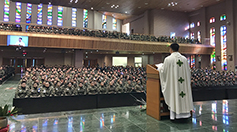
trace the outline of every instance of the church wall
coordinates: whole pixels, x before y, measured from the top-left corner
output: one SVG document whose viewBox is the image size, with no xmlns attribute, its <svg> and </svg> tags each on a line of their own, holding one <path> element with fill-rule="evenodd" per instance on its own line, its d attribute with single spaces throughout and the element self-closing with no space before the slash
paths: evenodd
<svg viewBox="0 0 237 132">
<path fill-rule="evenodd" d="M 171 31 L 176 33 L 176 36 L 184 37 L 188 35 L 188 31 L 185 31 L 185 27 L 189 24 L 188 16 L 187 13 L 179 12 L 170 11 L 164 10 L 152 10 L 151 12 L 154 16 L 154 32 L 153 34 L 158 37 L 159 36 L 170 36 Z"/>
</svg>

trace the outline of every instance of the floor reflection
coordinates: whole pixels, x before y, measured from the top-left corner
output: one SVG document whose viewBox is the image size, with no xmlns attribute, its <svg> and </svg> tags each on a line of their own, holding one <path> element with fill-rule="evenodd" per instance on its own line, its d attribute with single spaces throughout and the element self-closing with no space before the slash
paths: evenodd
<svg viewBox="0 0 237 132">
<path fill-rule="evenodd" d="M 22 115 L 15 118 L 20 122 L 15 122 L 9 121 L 9 131 L 12 132 L 52 132 L 92 132 L 103 131 L 108 132 L 119 131 L 138 132 L 149 131 L 153 132 L 154 130 L 162 132 L 171 131 L 190 131 L 194 130 L 205 131 L 217 131 L 228 132 L 233 129 L 233 130 L 237 130 L 237 116 L 234 114 L 229 115 L 229 104 L 237 104 L 237 100 L 222 100 L 220 101 L 198 102 L 194 103 L 193 118 L 188 122 L 183 124 L 175 123 L 171 122 L 168 118 L 161 121 L 158 121 L 142 112 L 134 106 L 129 107 L 111 108 L 104 109 L 79 111 L 67 112 L 62 112 L 42 114 L 28 115 Z M 231 107 L 231 111 L 237 110 L 235 106 Z"/>
</svg>

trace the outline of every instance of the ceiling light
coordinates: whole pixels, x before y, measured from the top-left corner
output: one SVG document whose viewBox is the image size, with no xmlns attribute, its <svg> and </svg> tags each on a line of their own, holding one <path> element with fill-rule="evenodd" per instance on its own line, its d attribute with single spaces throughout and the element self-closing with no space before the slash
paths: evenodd
<svg viewBox="0 0 237 132">
<path fill-rule="evenodd" d="M 173 6 L 177 6 L 179 4 L 176 2 L 170 2 L 169 4 L 168 2 L 168 7 Z"/>
<path fill-rule="evenodd" d="M 106 3 L 107 5 L 111 3 Z"/>
<path fill-rule="evenodd" d="M 142 7 L 137 7 L 140 9 Z"/>
<path fill-rule="evenodd" d="M 49 5 L 51 5 L 51 2 L 49 2 Z"/>
<path fill-rule="evenodd" d="M 78 0 L 75 0 L 75 3 L 78 3 Z"/>
<path fill-rule="evenodd" d="M 148 5 L 148 3 L 145 3 L 145 5 Z"/>
<path fill-rule="evenodd" d="M 74 2 L 72 1 L 74 0 L 70 0 L 70 3 Z"/>
<path fill-rule="evenodd" d="M 93 10 L 93 7 L 91 7 L 91 10 Z"/>
<path fill-rule="evenodd" d="M 128 13 L 126 10 L 125 13 Z"/>
</svg>

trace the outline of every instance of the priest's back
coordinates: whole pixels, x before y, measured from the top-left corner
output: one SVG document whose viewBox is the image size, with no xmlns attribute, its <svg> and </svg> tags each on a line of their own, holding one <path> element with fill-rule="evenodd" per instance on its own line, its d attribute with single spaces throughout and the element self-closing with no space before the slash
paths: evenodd
<svg viewBox="0 0 237 132">
<path fill-rule="evenodd" d="M 158 69 L 160 73 L 160 78 L 162 90 L 165 100 L 166 103 L 169 107 L 170 111 L 178 115 L 187 114 L 185 115 L 190 115 L 190 112 L 193 108 L 193 103 L 191 87 L 191 72 L 187 59 L 182 55 L 178 52 L 171 52 L 173 53 L 169 56 L 165 58 L 164 64 L 160 67 Z"/>
</svg>

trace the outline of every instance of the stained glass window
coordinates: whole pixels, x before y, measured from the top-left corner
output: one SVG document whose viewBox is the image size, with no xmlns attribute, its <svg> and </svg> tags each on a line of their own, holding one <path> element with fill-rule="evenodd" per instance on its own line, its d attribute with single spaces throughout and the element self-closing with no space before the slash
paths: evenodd
<svg viewBox="0 0 237 132">
<path fill-rule="evenodd" d="M 213 17 L 211 18 L 210 19 L 210 23 L 214 23 L 215 22 L 215 18 Z"/>
<path fill-rule="evenodd" d="M 58 6 L 58 21 L 57 25 L 59 26 L 63 26 L 63 7 L 62 6 Z"/>
<path fill-rule="evenodd" d="M 113 18 L 113 30 L 117 30 L 117 19 Z"/>
<path fill-rule="evenodd" d="M 189 29 L 189 25 L 185 27 L 185 31 Z"/>
<path fill-rule="evenodd" d="M 220 21 L 222 21 L 226 20 L 226 15 L 224 13 L 221 17 L 220 15 Z"/>
<path fill-rule="evenodd" d="M 42 11 L 43 5 L 41 4 L 38 5 L 37 16 L 37 24 L 42 24 L 42 15 L 43 15 Z"/>
<path fill-rule="evenodd" d="M 76 27 L 77 26 L 76 19 L 77 21 L 76 17 L 77 9 L 76 8 L 72 8 L 72 27 Z"/>
<path fill-rule="evenodd" d="M 191 55 L 191 68 L 195 68 L 195 55 Z"/>
<path fill-rule="evenodd" d="M 210 45 L 214 46 L 215 48 L 215 28 L 214 27 L 210 29 Z M 214 49 L 212 54 L 211 55 L 211 61 L 212 69 L 215 69 L 216 56 L 215 55 L 215 49 Z"/>
<path fill-rule="evenodd" d="M 83 10 L 83 28 L 87 28 L 88 26 L 88 10 L 84 9 Z"/>
<path fill-rule="evenodd" d="M 10 0 L 5 0 L 4 5 L 4 18 L 3 18 L 5 22 L 8 22 L 9 21 L 9 17 L 10 5 Z"/>
<path fill-rule="evenodd" d="M 102 28 L 105 29 L 107 28 L 107 16 L 106 15 L 102 15 Z"/>
<path fill-rule="evenodd" d="M 201 32 L 199 30 L 197 33 L 197 37 L 200 44 L 201 42 Z"/>
<path fill-rule="evenodd" d="M 32 11 L 32 4 L 28 3 L 27 2 L 26 13 L 26 23 L 31 23 Z"/>
<path fill-rule="evenodd" d="M 215 46 L 215 28 L 214 27 L 210 29 L 210 44 L 213 46 Z"/>
<path fill-rule="evenodd" d="M 191 33 L 191 39 L 194 39 L 194 33 Z"/>
<path fill-rule="evenodd" d="M 198 21 L 197 24 L 197 26 L 200 26 L 200 21 Z"/>
<path fill-rule="evenodd" d="M 223 26 L 220 28 L 221 32 L 221 58 L 222 70 L 227 70 L 227 52 L 226 37 L 226 26 Z"/>
<path fill-rule="evenodd" d="M 187 60 L 190 67 L 191 64 L 190 57 L 187 57 Z"/>
<path fill-rule="evenodd" d="M 15 21 L 16 23 L 20 23 L 21 21 L 21 2 L 16 2 L 16 10 Z"/>
<path fill-rule="evenodd" d="M 192 22 L 190 25 L 190 28 L 194 28 L 195 26 L 194 22 L 193 24 Z"/>
<path fill-rule="evenodd" d="M 52 25 L 52 20 L 53 18 L 52 13 L 53 7 L 50 3 L 48 6 L 47 14 L 48 12 L 47 19 L 47 25 Z"/>
</svg>

